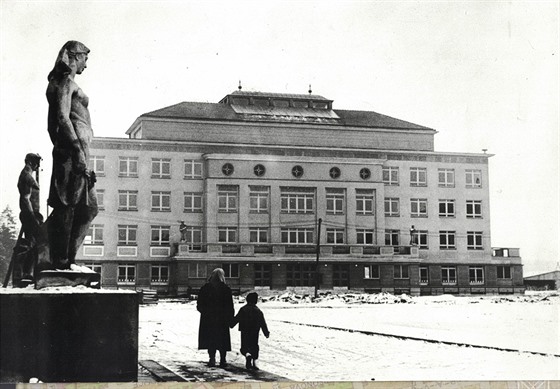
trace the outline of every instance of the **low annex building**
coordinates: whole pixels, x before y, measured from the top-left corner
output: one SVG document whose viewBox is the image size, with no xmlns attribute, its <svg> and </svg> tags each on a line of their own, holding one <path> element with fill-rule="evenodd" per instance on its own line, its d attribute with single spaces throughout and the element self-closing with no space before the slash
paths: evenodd
<svg viewBox="0 0 560 389">
<path fill-rule="evenodd" d="M 524 291 L 522 264 L 518 249 L 491 247 L 488 172 L 489 154 L 434 152 L 435 130 L 373 112 L 334 109 L 332 100 L 317 95 L 250 92 L 238 90 L 224 97 L 219 103 L 184 102 L 139 116 L 126 133 L 129 138 L 95 138 L 91 145 L 91 168 L 96 171 L 100 210 L 80 253 L 79 262 L 101 272 L 104 288 L 151 288 L 170 295 L 197 291 L 214 267 L 222 267 L 233 290 L 242 291 L 261 288 L 282 289 L 314 287 L 317 265 L 321 289 L 341 289 L 418 294 L 520 293 Z"/>
</svg>

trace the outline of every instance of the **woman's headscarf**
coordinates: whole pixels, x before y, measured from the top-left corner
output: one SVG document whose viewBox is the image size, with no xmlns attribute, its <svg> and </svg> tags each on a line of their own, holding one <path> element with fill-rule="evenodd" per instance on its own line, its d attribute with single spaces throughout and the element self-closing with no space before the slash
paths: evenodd
<svg viewBox="0 0 560 389">
<path fill-rule="evenodd" d="M 216 285 L 220 283 L 225 283 L 225 273 L 223 269 L 221 268 L 217 268 L 212 271 L 212 272 L 209 278 L 209 283 L 213 285 Z"/>
</svg>

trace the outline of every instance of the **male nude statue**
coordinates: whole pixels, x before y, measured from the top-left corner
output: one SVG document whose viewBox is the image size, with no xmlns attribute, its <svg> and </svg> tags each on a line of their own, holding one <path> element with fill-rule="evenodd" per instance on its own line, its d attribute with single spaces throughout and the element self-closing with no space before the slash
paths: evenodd
<svg viewBox="0 0 560 389">
<path fill-rule="evenodd" d="M 40 206 L 39 185 L 37 181 L 33 176 L 33 173 L 38 171 L 40 164 L 41 158 L 38 154 L 30 153 L 25 156 L 25 165 L 20 174 L 17 185 L 20 197 L 19 202 L 20 212 L 19 217 L 22 224 L 22 234 L 19 236 L 25 238 L 24 240 L 18 239 L 16 252 L 18 255 L 18 259 L 14 273 L 15 279 L 19 284 L 23 280 L 30 283 L 33 279 L 34 267 L 37 260 L 37 243 L 42 240 L 40 228 L 43 221 L 43 217 L 40 212 Z"/>
<path fill-rule="evenodd" d="M 84 71 L 90 50 L 80 42 L 70 40 L 60 50 L 54 67 L 47 78 L 49 82 L 46 94 L 49 105 L 48 118 L 48 130 L 53 146 L 53 168 L 48 203 L 54 209 L 48 221 L 48 237 L 52 266 L 57 269 L 69 269 L 75 262 L 76 254 L 86 235 L 90 224 L 98 212 L 96 196 L 94 187 L 95 175 L 87 166 L 89 159 L 89 145 L 93 135 L 88 107 L 88 98 L 74 80 L 76 74 L 80 74 Z"/>
</svg>

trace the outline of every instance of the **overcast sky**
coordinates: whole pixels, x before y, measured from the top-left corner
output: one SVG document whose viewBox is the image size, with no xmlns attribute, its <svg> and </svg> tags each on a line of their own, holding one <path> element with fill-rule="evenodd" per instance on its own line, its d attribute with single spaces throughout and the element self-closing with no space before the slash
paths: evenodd
<svg viewBox="0 0 560 389">
<path fill-rule="evenodd" d="M 95 136 L 121 137 L 140 114 L 184 101 L 216 102 L 236 89 L 240 79 L 244 89 L 271 92 L 306 93 L 310 84 L 314 93 L 333 99 L 335 109 L 371 110 L 436 129 L 436 151 L 480 152 L 483 148 L 496 155 L 490 159 L 492 246 L 521 248 L 526 275 L 555 270 L 558 260 L 559 190 L 559 6 L 557 1 L 504 2 L 328 1 L 241 2 L 91 1 L 1 1 L 0 40 L 0 209 L 8 204 L 18 212 L 17 180 L 26 152 L 39 152 L 44 158 L 44 170 L 41 175 L 42 197 L 46 199 L 50 177 L 51 144 L 46 130 L 47 104 L 45 97 L 46 79 L 61 46 L 68 40 L 79 40 L 91 49 L 87 70 L 75 80 L 89 97 Z"/>
</svg>

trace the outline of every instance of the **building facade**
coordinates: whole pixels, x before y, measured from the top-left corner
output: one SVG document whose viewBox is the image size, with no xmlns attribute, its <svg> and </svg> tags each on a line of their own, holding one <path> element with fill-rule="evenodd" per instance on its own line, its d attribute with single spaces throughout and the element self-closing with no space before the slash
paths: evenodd
<svg viewBox="0 0 560 389">
<path fill-rule="evenodd" d="M 523 293 L 523 271 L 518 249 L 491 247 L 487 154 L 434 152 L 435 130 L 372 112 L 333 109 L 333 101 L 320 96 L 237 91 L 225 96 L 219 103 L 185 102 L 141 115 L 127 131 L 128 138 L 95 138 L 91 144 L 91 168 L 96 171 L 100 212 L 91 227 L 77 261 L 101 272 L 104 288 L 151 288 L 170 295 L 197 291 L 215 267 L 223 267 L 230 287 L 240 292 L 257 288 L 285 289 L 312 288 L 317 280 L 321 289 L 424 294 Z"/>
</svg>

